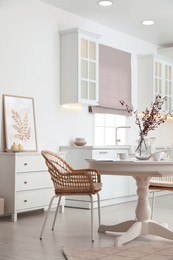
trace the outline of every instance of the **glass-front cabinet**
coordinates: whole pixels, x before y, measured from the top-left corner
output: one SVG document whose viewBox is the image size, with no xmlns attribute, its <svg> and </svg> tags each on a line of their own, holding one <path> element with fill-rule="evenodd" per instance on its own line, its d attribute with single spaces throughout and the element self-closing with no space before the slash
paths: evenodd
<svg viewBox="0 0 173 260">
<path fill-rule="evenodd" d="M 173 109 L 173 61 L 170 59 L 163 57 L 159 55 L 154 54 L 152 55 L 140 55 L 138 58 L 138 90 L 139 88 L 138 95 L 138 110 L 142 111 L 146 109 L 145 108 L 150 106 L 151 102 L 154 101 L 156 95 L 161 95 L 162 97 L 166 96 L 167 100 L 164 105 L 162 112 L 166 112 Z"/>
<path fill-rule="evenodd" d="M 172 109 L 172 69 L 172 63 L 168 63 L 167 61 L 161 61 L 157 59 L 154 62 L 154 96 L 158 95 L 159 94 L 162 96 L 167 96 L 167 101 L 165 102 L 164 111 L 168 111 Z"/>
<path fill-rule="evenodd" d="M 80 92 L 79 97 L 80 95 L 81 99 L 88 100 L 93 100 L 93 101 L 97 100 L 97 84 L 98 80 L 97 73 L 97 48 L 96 43 L 91 40 L 85 39 L 83 37 L 79 37 L 79 41 L 80 41 L 79 45 L 80 51 L 80 86 L 79 90 Z"/>
<path fill-rule="evenodd" d="M 60 48 L 61 52 L 60 56 L 61 70 L 61 104 L 73 104 L 77 103 L 91 105 L 98 105 L 98 97 L 99 93 L 98 89 L 99 79 L 98 63 L 99 59 L 98 45 L 98 41 L 100 36 L 95 34 L 84 31 L 78 28 L 68 30 L 60 32 L 60 41 L 61 45 Z"/>
</svg>

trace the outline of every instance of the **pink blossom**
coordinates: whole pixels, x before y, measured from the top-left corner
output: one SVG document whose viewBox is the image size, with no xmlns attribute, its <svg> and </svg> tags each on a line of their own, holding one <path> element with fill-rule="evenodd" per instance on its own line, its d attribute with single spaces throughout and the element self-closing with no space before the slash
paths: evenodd
<svg viewBox="0 0 173 260">
<path fill-rule="evenodd" d="M 164 103 L 167 99 L 167 97 L 163 97 L 163 98 L 159 95 L 158 94 L 155 98 L 155 101 L 151 103 L 151 108 L 150 110 L 146 108 L 145 111 L 142 112 L 142 116 L 141 119 L 139 119 L 138 112 L 133 110 L 131 107 L 129 107 L 122 99 L 120 102 L 122 106 L 125 106 L 126 110 L 130 113 L 134 113 L 135 117 L 135 122 L 139 127 L 139 132 L 140 136 L 147 136 L 148 132 L 152 130 L 155 130 L 158 126 L 166 121 L 168 116 L 169 116 L 173 117 L 173 111 L 170 111 L 166 113 L 166 114 L 162 116 L 160 113 L 161 110 Z"/>
</svg>

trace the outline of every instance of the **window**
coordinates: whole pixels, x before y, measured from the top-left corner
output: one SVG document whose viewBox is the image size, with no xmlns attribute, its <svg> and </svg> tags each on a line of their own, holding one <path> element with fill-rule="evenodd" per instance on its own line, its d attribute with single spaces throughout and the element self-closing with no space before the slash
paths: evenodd
<svg viewBox="0 0 173 260">
<path fill-rule="evenodd" d="M 94 145 L 98 146 L 109 145 L 116 145 L 116 128 L 120 126 L 126 126 L 126 116 L 119 115 L 107 114 L 96 113 L 95 115 L 94 113 Z M 117 144 L 123 145 L 127 144 L 126 139 L 126 132 L 127 130 L 122 128 L 121 130 L 117 131 L 117 139 L 118 139 L 121 141 Z"/>
</svg>

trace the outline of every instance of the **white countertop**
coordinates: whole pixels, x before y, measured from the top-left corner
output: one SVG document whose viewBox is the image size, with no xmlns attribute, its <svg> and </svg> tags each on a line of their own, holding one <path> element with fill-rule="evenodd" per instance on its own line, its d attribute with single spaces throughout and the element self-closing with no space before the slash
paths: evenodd
<svg viewBox="0 0 173 260">
<path fill-rule="evenodd" d="M 117 149 L 115 150 L 122 149 L 120 150 L 125 149 L 126 149 L 126 150 L 130 148 L 130 146 L 128 145 L 118 145 L 112 146 L 114 145 L 110 146 L 112 145 L 108 146 L 94 146 L 90 145 L 90 146 L 87 145 L 83 146 L 79 146 L 74 145 L 70 146 L 60 146 L 60 149 L 102 149 L 100 150 L 105 149 Z"/>
</svg>

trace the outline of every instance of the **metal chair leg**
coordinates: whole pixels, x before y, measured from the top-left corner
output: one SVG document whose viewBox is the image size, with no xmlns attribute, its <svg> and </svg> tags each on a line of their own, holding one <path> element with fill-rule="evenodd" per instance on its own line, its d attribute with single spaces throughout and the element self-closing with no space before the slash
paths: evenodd
<svg viewBox="0 0 173 260">
<path fill-rule="evenodd" d="M 40 235 L 40 240 L 42 240 L 42 236 L 45 228 L 45 224 L 46 225 L 49 213 L 54 199 L 56 199 L 54 198 L 58 196 L 56 195 L 54 195 L 51 199 L 49 205 L 46 215 L 44 221 Z"/>
<path fill-rule="evenodd" d="M 90 196 L 91 206 L 91 238 L 92 242 L 94 242 L 94 238 L 93 225 L 93 196 L 92 195 L 88 195 Z"/>
<path fill-rule="evenodd" d="M 100 207 L 100 197 L 99 193 L 97 193 L 98 207 L 98 217 L 99 227 L 101 224 L 101 220 Z"/>
<path fill-rule="evenodd" d="M 52 230 L 54 230 L 55 223 L 56 221 L 57 215 L 59 208 L 62 196 L 60 196 L 58 200 L 58 201 L 55 214 L 52 226 Z"/>
<path fill-rule="evenodd" d="M 153 190 L 152 204 L 151 209 L 151 219 L 153 219 L 154 212 L 155 198 L 155 190 Z"/>
</svg>

